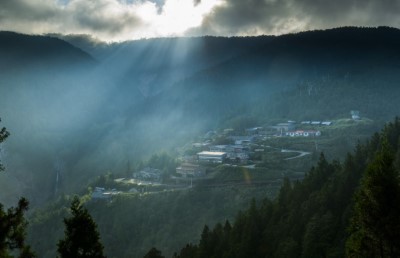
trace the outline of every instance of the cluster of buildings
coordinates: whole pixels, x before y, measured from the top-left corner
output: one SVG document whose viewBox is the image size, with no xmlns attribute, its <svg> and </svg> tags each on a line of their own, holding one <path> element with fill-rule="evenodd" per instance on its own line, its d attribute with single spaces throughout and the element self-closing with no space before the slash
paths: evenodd
<svg viewBox="0 0 400 258">
<path fill-rule="evenodd" d="M 198 164 L 188 163 L 184 163 L 176 169 L 176 172 L 184 177 L 199 177 L 205 175 L 205 169 L 201 167 L 201 164 L 208 163 L 221 164 L 225 162 L 246 163 L 249 158 L 250 147 L 245 145 L 239 145 L 236 144 L 232 145 L 211 145 L 207 146 L 206 150 L 201 151 L 197 153 L 197 160 Z"/>
<path fill-rule="evenodd" d="M 136 179 L 145 181 L 160 182 L 162 178 L 162 171 L 158 169 L 156 169 L 149 167 L 147 167 L 137 172 L 134 172 L 133 174 L 133 178 Z"/>
<path fill-rule="evenodd" d="M 209 142 L 201 143 L 194 143 L 192 147 L 203 150 L 197 153 L 197 161 L 200 163 L 215 163 L 220 164 L 226 162 L 246 163 L 249 159 L 249 155 L 251 151 L 250 144 L 260 139 L 267 139 L 264 137 L 317 137 L 321 136 L 321 131 L 313 129 L 297 129 L 298 124 L 294 121 L 288 121 L 284 123 L 279 123 L 273 126 L 265 127 L 256 127 L 245 129 L 245 135 L 239 136 L 231 135 L 234 129 L 225 129 L 223 134 L 226 135 L 227 139 L 231 140 L 235 144 L 223 145 L 213 145 Z M 323 126 L 329 126 L 333 123 L 329 121 L 303 121 L 300 125 Z M 214 132 L 209 131 L 206 136 L 211 136 Z M 181 171 L 177 169 L 178 174 Z"/>
<path fill-rule="evenodd" d="M 287 123 L 280 123 L 275 126 L 271 126 L 276 130 L 275 136 L 286 137 L 317 137 L 321 136 L 321 132 L 320 130 L 312 129 L 298 129 L 297 126 L 296 122 L 292 121 L 288 121 Z M 303 126 L 310 126 L 314 127 L 325 126 L 331 126 L 333 122 L 329 121 L 302 121 L 300 124 Z"/>
<path fill-rule="evenodd" d="M 101 187 L 95 187 L 94 191 L 93 191 L 91 196 L 92 198 L 92 200 L 106 200 L 110 199 L 114 196 L 118 194 L 120 194 L 120 192 L 115 189 L 113 189 L 108 191 L 107 192 L 105 188 Z"/>
<path fill-rule="evenodd" d="M 235 136 L 231 136 L 227 135 L 234 129 L 227 129 L 223 132 L 227 139 L 235 144 L 216 145 L 212 145 L 210 141 L 202 143 L 193 143 L 192 146 L 197 152 L 195 156 L 190 158 L 187 158 L 183 164 L 176 169 L 176 173 L 181 175 L 183 177 L 200 177 L 205 175 L 206 171 L 204 167 L 202 167 L 205 163 L 220 164 L 227 162 L 240 163 L 247 163 L 250 152 L 250 144 L 255 141 L 257 137 L 255 135 Z M 207 136 L 211 135 L 210 131 Z"/>
<path fill-rule="evenodd" d="M 297 130 L 295 131 L 286 132 L 285 135 L 285 136 L 294 137 L 319 137 L 321 134 L 321 132 L 317 130 Z"/>
<path fill-rule="evenodd" d="M 235 144 L 223 145 L 209 145 L 206 149 L 202 151 L 197 153 L 197 158 L 200 163 L 204 162 L 213 163 L 222 163 L 226 161 L 234 162 L 239 163 L 246 163 L 249 158 L 250 148 L 249 144 L 255 139 L 253 137 L 243 136 L 233 136 L 229 138 L 235 142 Z"/>
</svg>

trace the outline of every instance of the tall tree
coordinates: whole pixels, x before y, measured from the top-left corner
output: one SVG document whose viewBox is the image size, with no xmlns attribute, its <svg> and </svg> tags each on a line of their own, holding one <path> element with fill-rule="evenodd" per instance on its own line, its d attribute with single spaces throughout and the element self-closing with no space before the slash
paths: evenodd
<svg viewBox="0 0 400 258">
<path fill-rule="evenodd" d="M 8 258 L 13 257 L 10 253 L 15 253 L 15 251 L 19 251 L 19 258 L 31 258 L 35 257 L 29 246 L 25 244 L 26 229 L 27 223 L 24 217 L 24 212 L 28 209 L 29 203 L 25 198 L 21 198 L 18 203 L 18 207 L 12 207 L 5 211 L 3 210 L 3 206 L 4 205 L 0 204 L 0 257 L 4 258 Z"/>
<path fill-rule="evenodd" d="M 65 238 L 58 242 L 58 252 L 61 258 L 105 258 L 103 251 L 104 248 L 100 241 L 100 236 L 97 230 L 97 225 L 93 220 L 87 209 L 82 206 L 78 197 L 75 196 L 71 204 L 71 208 L 72 217 L 63 219 L 66 227 L 65 232 Z"/>
<path fill-rule="evenodd" d="M 387 141 L 383 142 L 381 151 L 378 152 L 374 160 L 368 167 L 355 198 L 354 213 L 351 221 L 350 230 L 351 234 L 347 242 L 346 251 L 349 257 L 400 257 L 400 189 L 399 174 L 393 165 L 394 157 Z"/>
</svg>

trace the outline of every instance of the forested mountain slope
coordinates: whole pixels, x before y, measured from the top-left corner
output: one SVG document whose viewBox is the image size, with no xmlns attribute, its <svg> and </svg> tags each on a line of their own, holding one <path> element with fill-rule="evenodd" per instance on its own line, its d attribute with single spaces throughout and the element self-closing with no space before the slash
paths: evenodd
<svg viewBox="0 0 400 258">
<path fill-rule="evenodd" d="M 20 35 L 7 32 L 2 33 L 4 38 L 0 52 L 15 64 L 0 72 L 0 104 L 1 116 L 12 134 L 4 148 L 5 162 L 9 172 L 4 183 L 13 194 L 2 194 L 3 202 L 17 192 L 31 198 L 34 205 L 62 193 L 71 193 L 80 188 L 97 175 L 110 171 L 118 173 L 124 170 L 129 162 L 138 162 L 154 153 L 175 148 L 210 130 L 226 128 L 239 124 L 243 127 L 270 125 L 288 120 L 334 119 L 348 117 L 350 110 L 359 110 L 363 116 L 382 124 L 397 115 L 400 73 L 399 60 L 400 32 L 396 28 L 341 28 L 323 31 L 315 31 L 272 37 L 155 39 L 88 47 L 94 57 L 61 40 L 49 37 Z M 61 176 L 56 186 L 57 170 Z"/>
<path fill-rule="evenodd" d="M 21 71 L 28 72 L 43 72 L 39 68 L 54 72 L 58 69 L 62 69 L 66 66 L 73 64 L 81 66 L 87 64 L 93 64 L 94 62 L 93 58 L 88 54 L 80 49 L 66 42 L 56 38 L 41 36 L 31 36 L 19 34 L 12 32 L 6 32 L 2 31 L 0 34 L 0 57 L 1 55 L 0 65 L 3 75 L 11 75 L 8 73 Z"/>
<path fill-rule="evenodd" d="M 348 257 L 363 257 L 367 254 L 379 251 L 381 244 L 385 254 L 398 253 L 395 240 L 399 238 L 397 228 L 399 216 L 398 204 L 400 200 L 399 173 L 400 158 L 398 144 L 400 137 L 400 121 L 397 117 L 393 122 L 387 124 L 380 134 L 376 133 L 365 143 L 359 144 L 352 153 L 348 153 L 344 161 L 328 161 L 321 152 L 319 160 L 302 181 L 284 180 L 277 199 L 271 199 L 268 190 L 268 186 L 256 188 L 245 187 L 210 188 L 196 187 L 190 190 L 142 195 L 121 195 L 110 202 L 88 201 L 86 205 L 98 224 L 107 255 L 118 257 L 141 257 L 153 246 L 160 248 L 169 258 L 176 249 L 176 257 L 345 257 L 346 248 Z M 37 212 L 30 218 L 29 242 L 41 257 L 54 257 L 55 243 L 62 235 L 62 217 L 67 216 L 68 197 L 64 197 L 45 209 Z M 242 210 L 234 216 L 236 208 Z M 83 196 L 82 200 L 88 200 L 88 196 Z M 204 227 L 200 235 L 203 224 L 210 225 Z M 379 236 L 383 242 L 375 238 Z"/>
<path fill-rule="evenodd" d="M 397 257 L 400 252 L 398 244 L 400 237 L 398 230 L 399 221 L 400 185 L 399 179 L 400 163 L 399 145 L 400 135 L 400 121 L 397 117 L 394 122 L 387 124 L 380 134 L 376 134 L 365 144 L 360 144 L 341 164 L 337 161 L 327 162 L 322 153 L 319 161 L 302 182 L 285 181 L 276 200 L 266 200 L 257 204 L 253 199 L 250 208 L 238 214 L 233 222 L 221 222 L 211 228 L 205 225 L 199 243 L 188 243 L 175 257 L 185 258 L 194 257 L 343 257 Z"/>
</svg>

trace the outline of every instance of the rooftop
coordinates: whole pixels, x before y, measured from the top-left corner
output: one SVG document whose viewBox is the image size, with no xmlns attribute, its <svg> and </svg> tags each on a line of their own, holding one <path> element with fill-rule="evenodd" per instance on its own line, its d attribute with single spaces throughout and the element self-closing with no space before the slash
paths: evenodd
<svg viewBox="0 0 400 258">
<path fill-rule="evenodd" d="M 201 155 L 212 155 L 221 156 L 226 154 L 226 152 L 213 152 L 207 151 L 203 151 L 196 154 Z"/>
</svg>

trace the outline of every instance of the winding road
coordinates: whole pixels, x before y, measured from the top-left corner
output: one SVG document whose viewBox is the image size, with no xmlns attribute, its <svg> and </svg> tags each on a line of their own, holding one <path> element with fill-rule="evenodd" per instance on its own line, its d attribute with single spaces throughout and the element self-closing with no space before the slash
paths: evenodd
<svg viewBox="0 0 400 258">
<path fill-rule="evenodd" d="M 289 160 L 303 157 L 304 156 L 311 154 L 311 152 L 302 151 L 294 150 L 282 149 L 281 152 L 290 153 L 299 153 L 299 155 L 292 157 L 286 158 L 283 160 Z"/>
</svg>

